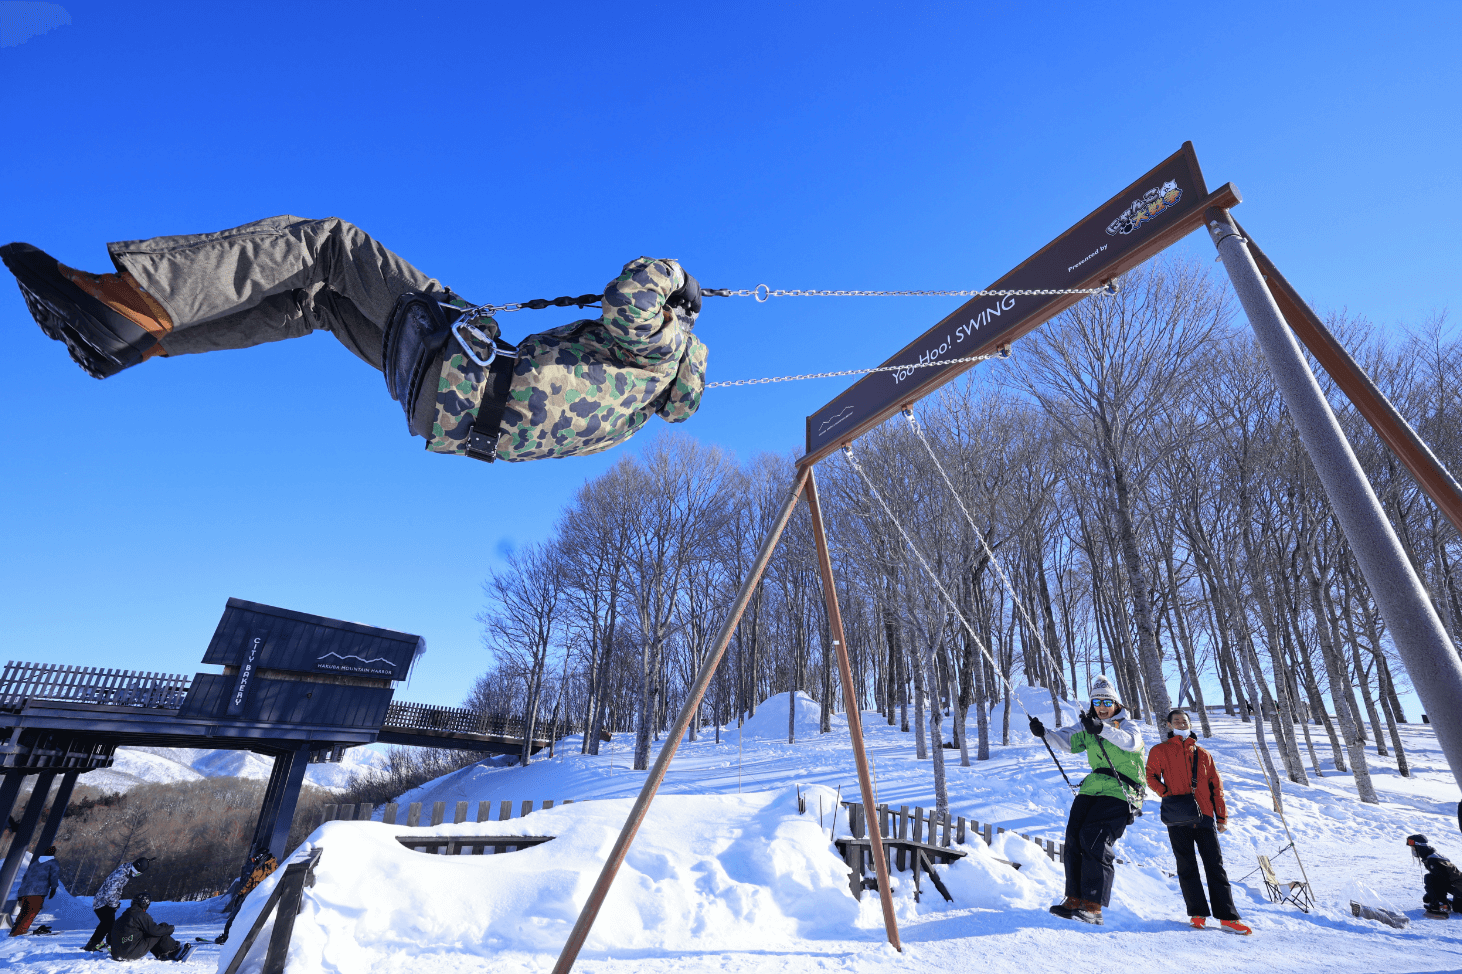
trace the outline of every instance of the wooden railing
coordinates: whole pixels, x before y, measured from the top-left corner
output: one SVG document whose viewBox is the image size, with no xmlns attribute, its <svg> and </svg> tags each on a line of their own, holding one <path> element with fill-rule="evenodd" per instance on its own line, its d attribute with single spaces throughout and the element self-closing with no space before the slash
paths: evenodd
<svg viewBox="0 0 1462 974">
<path fill-rule="evenodd" d="M 52 700 L 115 706 L 130 706 L 175 709 L 180 708 L 191 684 L 191 677 L 179 674 L 9 661 L 0 677 L 0 708 L 19 709 L 28 700 Z"/>
<path fill-rule="evenodd" d="M 502 737 L 521 740 L 525 732 L 525 721 L 519 717 L 499 714 L 485 714 L 466 708 L 456 708 L 400 701 L 390 703 L 382 728 L 402 730 L 418 730 Z M 561 737 L 582 732 L 582 727 L 576 722 L 565 722 L 561 717 L 556 726 L 550 718 L 542 717 L 534 725 L 535 739 L 544 740 L 554 733 Z"/>
</svg>

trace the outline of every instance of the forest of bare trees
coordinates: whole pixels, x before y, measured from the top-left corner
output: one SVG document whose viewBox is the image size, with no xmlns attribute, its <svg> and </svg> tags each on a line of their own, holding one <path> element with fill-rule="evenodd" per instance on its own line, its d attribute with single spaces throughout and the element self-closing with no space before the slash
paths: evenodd
<svg viewBox="0 0 1462 974">
<path fill-rule="evenodd" d="M 699 735 L 749 716 L 771 694 L 804 690 L 821 703 L 823 730 L 846 705 L 875 710 L 913 735 L 918 755 L 939 759 L 948 740 L 965 765 L 1010 739 L 1012 683 L 1046 687 L 1055 696 L 1081 696 L 1094 673 L 1108 672 L 1140 720 L 1180 704 L 1196 708 L 1206 737 L 1210 704 L 1249 723 L 1291 781 L 1349 768 L 1362 800 L 1375 802 L 1367 764 L 1381 759 L 1408 773 L 1399 733 L 1407 678 L 1257 348 L 1226 287 L 1201 264 L 1168 258 L 1128 275 L 1118 296 L 1089 299 L 1016 344 L 1010 361 L 982 366 L 820 465 L 817 472 L 856 685 L 847 701 L 836 678 L 807 510 L 798 508 L 702 703 Z M 597 754 L 601 731 L 635 733 L 637 769 L 672 720 L 791 482 L 794 456 L 760 455 L 745 463 L 691 438 L 667 434 L 582 487 L 546 541 L 520 549 L 485 583 L 484 638 L 492 659 L 467 705 L 586 727 L 584 748 Z M 1451 382 L 1462 348 L 1446 333 L 1444 315 L 1408 331 L 1379 332 L 1361 318 L 1331 312 L 1328 323 L 1447 466 L 1462 467 L 1462 409 Z M 1318 368 L 1316 372 L 1455 645 L 1462 612 L 1455 567 L 1462 541 Z"/>
</svg>

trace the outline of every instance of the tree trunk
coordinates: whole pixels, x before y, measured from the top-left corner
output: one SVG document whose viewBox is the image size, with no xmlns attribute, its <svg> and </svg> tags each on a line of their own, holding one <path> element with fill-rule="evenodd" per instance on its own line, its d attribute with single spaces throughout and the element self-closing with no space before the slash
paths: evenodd
<svg viewBox="0 0 1462 974">
<path fill-rule="evenodd" d="M 1309 585 L 1317 632 L 1330 683 L 1331 695 L 1354 775 L 1358 794 L 1362 801 L 1369 804 L 1380 804 L 1371 782 L 1364 747 L 1360 741 L 1354 717 L 1350 710 L 1348 679 L 1335 647 L 1331 643 L 1330 631 L 1326 621 L 1320 582 L 1316 575 L 1311 546 L 1307 544 L 1301 548 L 1301 561 Z"/>
</svg>

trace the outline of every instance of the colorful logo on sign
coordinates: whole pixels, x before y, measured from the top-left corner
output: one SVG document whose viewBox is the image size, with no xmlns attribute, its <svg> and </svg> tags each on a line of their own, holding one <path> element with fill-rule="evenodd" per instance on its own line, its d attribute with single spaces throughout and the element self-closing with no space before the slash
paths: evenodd
<svg viewBox="0 0 1462 974">
<path fill-rule="evenodd" d="M 1176 181 L 1170 180 L 1158 188 L 1150 189 L 1139 199 L 1134 202 L 1105 229 L 1107 233 L 1114 236 L 1130 234 L 1144 223 L 1150 221 L 1167 209 L 1176 204 L 1182 198 L 1182 190 L 1177 186 Z"/>
</svg>

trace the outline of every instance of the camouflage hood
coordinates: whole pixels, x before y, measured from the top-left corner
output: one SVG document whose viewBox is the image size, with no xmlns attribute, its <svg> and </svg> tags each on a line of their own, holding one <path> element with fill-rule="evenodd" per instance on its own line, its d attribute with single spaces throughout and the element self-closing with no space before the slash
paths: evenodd
<svg viewBox="0 0 1462 974">
<path fill-rule="evenodd" d="M 588 454 L 604 451 L 631 437 L 653 415 L 681 423 L 696 413 L 705 384 L 707 348 L 692 332 L 695 318 L 682 309 L 665 308 L 666 298 L 685 284 L 685 274 L 676 260 L 640 257 L 626 265 L 622 273 L 606 287 L 600 319 L 582 319 L 525 339 L 520 345 L 498 441 L 498 460 L 520 461 Z M 440 377 L 436 417 L 427 449 L 437 452 L 466 454 L 467 437 L 486 387 L 486 373 L 450 338 Z M 486 317 L 475 324 L 492 337 L 499 335 L 497 321 Z M 485 357 L 485 343 L 478 356 Z"/>
</svg>

